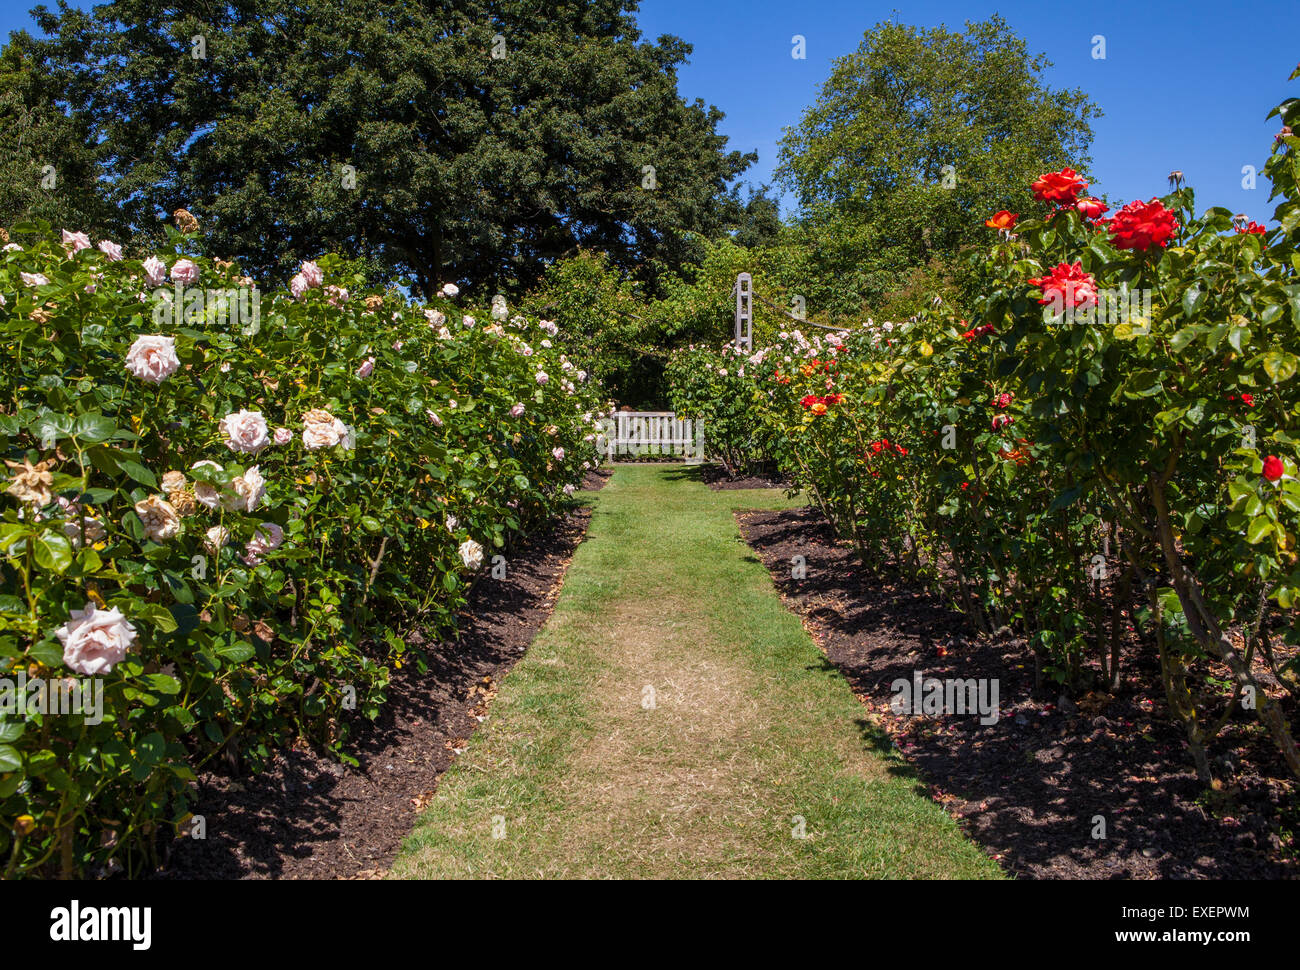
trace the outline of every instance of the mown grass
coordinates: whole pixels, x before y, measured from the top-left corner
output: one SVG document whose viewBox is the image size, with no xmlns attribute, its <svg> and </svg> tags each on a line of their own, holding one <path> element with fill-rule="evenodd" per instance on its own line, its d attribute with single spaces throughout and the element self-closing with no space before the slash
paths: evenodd
<svg viewBox="0 0 1300 970">
<path fill-rule="evenodd" d="M 996 878 L 1000 872 L 934 803 L 925 798 L 903 762 L 880 748 L 846 682 L 826 661 L 795 617 L 784 609 L 765 570 L 739 537 L 732 509 L 787 507 L 793 502 L 771 491 L 711 492 L 683 466 L 623 466 L 597 496 L 588 538 L 577 550 L 554 615 L 504 682 L 483 726 L 438 789 L 392 868 L 393 877 L 620 878 L 731 877 L 768 878 Z"/>
</svg>

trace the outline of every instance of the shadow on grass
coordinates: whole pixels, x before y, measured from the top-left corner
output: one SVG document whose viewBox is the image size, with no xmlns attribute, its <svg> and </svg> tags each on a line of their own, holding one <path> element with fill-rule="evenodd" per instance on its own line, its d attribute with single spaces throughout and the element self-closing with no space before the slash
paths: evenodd
<svg viewBox="0 0 1300 970">
<path fill-rule="evenodd" d="M 1273 829 L 1278 795 L 1265 780 L 1241 798 L 1235 824 L 1224 826 L 1201 807 L 1204 793 L 1185 756 L 1182 736 L 1167 720 L 1152 716 L 1151 697 L 1135 692 L 1110 698 L 1095 712 L 1064 714 L 1056 705 L 1058 689 L 1049 683 L 1035 691 L 1032 654 L 1022 639 L 1008 635 L 981 638 L 970 631 L 961 614 L 883 562 L 864 563 L 835 537 L 818 511 L 808 508 L 740 513 L 741 533 L 769 570 L 776 587 L 817 633 L 832 668 L 841 672 L 855 692 L 879 703 L 893 698 L 892 682 L 914 676 L 998 683 L 998 721 L 981 725 L 979 715 L 915 716 L 882 715 L 899 741 L 889 745 L 884 729 L 861 721 L 865 744 L 877 752 L 906 757 L 908 766 L 891 757 L 890 772 L 913 781 L 954 815 L 972 838 L 1005 854 L 1004 864 L 1013 873 L 1040 878 L 1282 878 L 1295 875 L 1296 863 L 1283 858 Z M 1146 657 L 1127 657 L 1128 672 L 1144 684 L 1160 684 Z M 805 558 L 806 578 L 792 579 L 790 564 L 795 555 Z M 1106 838 L 1094 838 L 1098 816 L 1106 821 Z"/>
</svg>

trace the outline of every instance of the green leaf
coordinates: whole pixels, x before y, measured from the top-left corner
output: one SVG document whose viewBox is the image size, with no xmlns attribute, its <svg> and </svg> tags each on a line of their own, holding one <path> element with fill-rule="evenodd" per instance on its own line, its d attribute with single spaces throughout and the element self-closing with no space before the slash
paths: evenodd
<svg viewBox="0 0 1300 970">
<path fill-rule="evenodd" d="M 119 458 L 117 463 L 121 470 L 132 479 L 151 488 L 158 488 L 156 476 L 150 470 L 134 460 Z"/>
<path fill-rule="evenodd" d="M 61 574 L 72 564 L 73 550 L 66 536 L 60 533 L 46 532 L 35 538 L 34 555 L 37 564 L 47 570 Z"/>
<path fill-rule="evenodd" d="M 1274 384 L 1278 384 L 1290 379 L 1296 372 L 1298 359 L 1292 354 L 1276 350 L 1272 350 L 1263 355 L 1261 363 L 1265 372 Z"/>
<path fill-rule="evenodd" d="M 0 772 L 8 772 L 21 770 L 22 762 L 21 756 L 15 748 L 6 744 L 0 744 Z"/>
</svg>

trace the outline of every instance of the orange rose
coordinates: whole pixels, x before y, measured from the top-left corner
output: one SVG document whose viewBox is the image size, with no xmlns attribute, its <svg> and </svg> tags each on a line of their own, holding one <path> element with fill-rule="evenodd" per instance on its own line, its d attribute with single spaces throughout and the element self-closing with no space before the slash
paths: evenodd
<svg viewBox="0 0 1300 970">
<path fill-rule="evenodd" d="M 1009 230 L 1013 228 L 1019 215 L 1011 213 L 1007 210 L 1001 210 L 985 221 L 985 225 L 990 228 L 1001 230 Z"/>
</svg>

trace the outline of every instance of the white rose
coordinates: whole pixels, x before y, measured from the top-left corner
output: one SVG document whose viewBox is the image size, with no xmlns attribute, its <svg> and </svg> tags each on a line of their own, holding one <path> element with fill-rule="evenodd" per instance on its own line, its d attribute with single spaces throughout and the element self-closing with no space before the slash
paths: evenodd
<svg viewBox="0 0 1300 970">
<path fill-rule="evenodd" d="M 252 412 L 242 409 L 226 416 L 220 422 L 220 431 L 226 435 L 226 446 L 233 451 L 256 454 L 270 445 L 267 423 L 261 412 Z"/>
<path fill-rule="evenodd" d="M 123 660 L 136 637 L 135 629 L 117 608 L 99 610 L 93 602 L 87 602 L 84 609 L 71 611 L 67 623 L 55 633 L 63 645 L 63 662 L 71 669 L 88 677 L 111 672 L 114 666 Z"/>
<path fill-rule="evenodd" d="M 471 570 L 477 570 L 482 565 L 483 557 L 483 547 L 472 539 L 468 539 L 459 546 L 458 551 L 464 565 Z"/>
<path fill-rule="evenodd" d="M 126 368 L 133 376 L 148 382 L 158 384 L 176 372 L 181 366 L 175 350 L 175 341 L 172 337 L 157 335 L 142 335 L 135 340 L 129 349 L 126 358 Z"/>
</svg>

